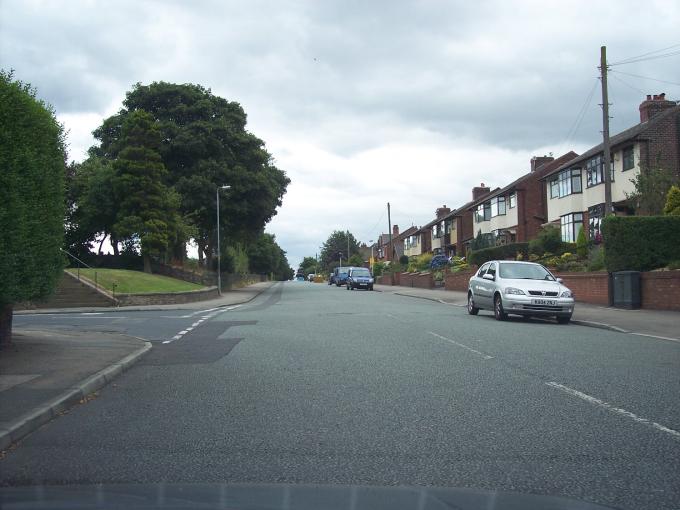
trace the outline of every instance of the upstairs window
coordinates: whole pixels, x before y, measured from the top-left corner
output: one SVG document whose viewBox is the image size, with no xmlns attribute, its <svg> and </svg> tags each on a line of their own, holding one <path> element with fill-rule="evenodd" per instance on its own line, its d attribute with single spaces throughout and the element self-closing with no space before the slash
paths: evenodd
<svg viewBox="0 0 680 510">
<path fill-rule="evenodd" d="M 599 155 L 587 161 L 586 165 L 587 187 L 591 187 L 600 184 L 604 182 L 603 169 L 604 171 L 604 159 L 602 155 Z M 613 168 L 613 158 L 611 159 L 610 174 L 610 178 L 612 182 L 614 181 Z"/>
<path fill-rule="evenodd" d="M 506 215 L 506 201 L 505 196 L 499 196 L 491 199 L 490 203 L 490 207 L 491 217 L 495 217 L 501 215 Z"/>
<path fill-rule="evenodd" d="M 635 164 L 634 157 L 634 150 L 633 146 L 623 149 L 623 171 L 629 170 L 634 168 Z"/>
<path fill-rule="evenodd" d="M 563 170 L 550 182 L 551 198 L 560 198 L 572 194 L 582 192 L 581 169 L 579 168 L 573 168 L 571 169 Z"/>
<path fill-rule="evenodd" d="M 478 205 L 475 214 L 475 221 L 478 223 L 490 220 L 491 216 L 491 206 L 490 202 L 485 202 L 485 203 Z"/>
<path fill-rule="evenodd" d="M 516 193 L 512 193 L 509 197 L 509 206 L 507 206 L 511 209 L 516 207 Z"/>
</svg>

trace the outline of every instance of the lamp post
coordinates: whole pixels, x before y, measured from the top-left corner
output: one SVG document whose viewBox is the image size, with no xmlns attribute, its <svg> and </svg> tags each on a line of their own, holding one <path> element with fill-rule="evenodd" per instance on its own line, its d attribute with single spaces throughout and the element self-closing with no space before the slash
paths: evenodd
<svg viewBox="0 0 680 510">
<path fill-rule="evenodd" d="M 220 204 L 219 190 L 226 190 L 232 187 L 229 185 L 224 185 L 222 186 L 218 186 L 216 190 L 216 202 L 217 238 L 217 273 L 218 295 L 222 297 L 221 282 L 221 259 L 220 236 L 220 209 L 219 202 Z"/>
</svg>

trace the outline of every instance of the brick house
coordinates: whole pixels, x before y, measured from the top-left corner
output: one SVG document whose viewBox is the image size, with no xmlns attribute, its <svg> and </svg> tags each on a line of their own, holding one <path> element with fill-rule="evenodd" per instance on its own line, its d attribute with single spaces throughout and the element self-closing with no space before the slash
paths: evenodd
<svg viewBox="0 0 680 510">
<path fill-rule="evenodd" d="M 458 256 L 465 257 L 470 243 L 476 234 L 474 229 L 473 220 L 473 213 L 470 208 L 472 204 L 485 197 L 491 192 L 490 188 L 483 183 L 479 186 L 473 187 L 472 192 L 472 200 L 447 214 L 444 220 L 449 223 L 449 241 L 446 247 L 446 254 L 449 256 Z"/>
<path fill-rule="evenodd" d="M 420 255 L 424 253 L 429 253 L 431 250 L 431 228 L 427 227 L 412 227 L 416 229 L 409 235 L 405 239 L 404 252 L 407 256 L 412 257 Z"/>
<path fill-rule="evenodd" d="M 446 246 L 449 235 L 447 231 L 447 224 L 445 218 L 452 210 L 445 205 L 443 207 L 437 208 L 435 212 L 435 219 L 431 221 L 422 227 L 423 233 L 425 236 L 429 233 L 429 250 L 422 250 L 422 253 L 432 253 L 435 255 L 445 253 Z"/>
<path fill-rule="evenodd" d="M 680 177 L 680 107 L 676 102 L 665 99 L 665 93 L 648 97 L 639 105 L 640 123 L 622 132 L 610 137 L 612 182 L 611 187 L 614 213 L 620 215 L 633 214 L 625 194 L 635 191 L 631 179 L 647 169 L 661 167 L 669 170 Z M 599 144 L 571 161 L 560 166 L 544 176 L 546 184 L 547 221 L 560 226 L 563 241 L 574 243 L 582 227 L 590 239 L 597 239 L 600 234 L 601 221 L 604 216 L 604 169 L 603 144 Z"/>
<path fill-rule="evenodd" d="M 398 261 L 401 256 L 405 254 L 405 241 L 419 229 L 414 226 L 410 227 L 400 234 L 398 225 L 393 225 L 392 230 L 392 242 L 394 250 L 394 260 Z M 379 261 L 386 262 L 393 260 L 390 254 L 390 239 L 388 234 L 381 234 L 378 239 L 377 245 L 378 249 L 378 253 L 377 258 Z"/>
<path fill-rule="evenodd" d="M 497 245 L 519 242 L 526 242 L 535 237 L 541 227 L 547 220 L 547 209 L 544 177 L 563 165 L 571 161 L 579 155 L 571 151 L 556 159 L 551 156 L 533 157 L 530 161 L 530 171 L 504 187 L 489 193 L 482 198 L 469 204 L 469 209 L 472 213 L 474 236 L 479 232 L 490 237 L 490 243 Z"/>
</svg>

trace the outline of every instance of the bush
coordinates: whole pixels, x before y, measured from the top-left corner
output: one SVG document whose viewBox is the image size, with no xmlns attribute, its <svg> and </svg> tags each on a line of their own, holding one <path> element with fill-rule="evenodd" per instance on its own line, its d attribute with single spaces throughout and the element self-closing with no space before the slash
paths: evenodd
<svg viewBox="0 0 680 510">
<path fill-rule="evenodd" d="M 416 272 L 429 270 L 431 261 L 434 256 L 430 253 L 426 253 L 414 257 L 410 260 L 406 271 L 412 272 Z"/>
<path fill-rule="evenodd" d="M 680 269 L 680 260 L 674 260 L 676 261 L 671 261 L 668 265 L 668 269 L 675 270 L 676 270 Z"/>
<path fill-rule="evenodd" d="M 376 277 L 380 276 L 384 273 L 385 265 L 383 262 L 375 262 L 373 266 L 373 273 L 374 277 Z"/>
<path fill-rule="evenodd" d="M 554 225 L 550 225 L 545 227 L 538 233 L 537 237 L 529 242 L 529 252 L 538 255 L 540 255 L 546 252 L 550 252 L 554 253 L 559 252 L 563 244 L 561 238 L 560 228 Z"/>
<path fill-rule="evenodd" d="M 634 270 L 639 271 L 645 271 L 665 267 L 669 262 L 680 259 L 680 216 L 617 217 L 608 215 L 603 221 L 602 230 L 605 249 L 605 264 L 608 271 Z"/>
<path fill-rule="evenodd" d="M 587 266 L 587 271 L 600 271 L 605 269 L 604 247 L 600 245 L 592 248 L 589 254 Z"/>
<path fill-rule="evenodd" d="M 399 263 L 403 266 L 407 266 L 409 263 L 409 257 L 406 255 L 401 255 L 399 259 Z"/>
<path fill-rule="evenodd" d="M 680 187 L 674 185 L 668 190 L 667 198 L 664 209 L 664 214 L 674 216 L 680 216 Z"/>
<path fill-rule="evenodd" d="M 579 230 L 577 238 L 577 248 L 576 252 L 581 259 L 586 259 L 588 252 L 588 242 L 585 234 L 585 230 L 581 227 Z"/>
<path fill-rule="evenodd" d="M 523 258 L 527 256 L 529 247 L 528 243 L 514 243 L 510 244 L 483 249 L 471 252 L 468 257 L 468 263 L 476 265 L 480 265 L 487 261 L 491 260 L 516 259 L 518 253 L 522 253 Z"/>
</svg>

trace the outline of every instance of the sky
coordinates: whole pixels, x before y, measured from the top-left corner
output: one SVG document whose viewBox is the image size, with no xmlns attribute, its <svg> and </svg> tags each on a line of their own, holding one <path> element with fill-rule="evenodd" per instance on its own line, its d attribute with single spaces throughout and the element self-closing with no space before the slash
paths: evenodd
<svg viewBox="0 0 680 510">
<path fill-rule="evenodd" d="M 126 92 L 137 82 L 199 83 L 226 99 L 239 102 L 248 114 L 248 130 L 264 140 L 278 167 L 292 180 L 276 217 L 267 225 L 295 268 L 304 256 L 315 256 L 333 230 L 348 230 L 366 244 L 388 229 L 386 206 L 390 202 L 392 223 L 403 229 L 428 223 L 442 204 L 455 208 L 470 200 L 473 185 L 503 186 L 529 171 L 531 157 L 552 154 L 556 157 L 572 149 L 579 153 L 601 142 L 600 47 L 606 44 L 610 73 L 609 94 L 612 135 L 639 122 L 638 106 L 647 94 L 666 93 L 668 99 L 680 100 L 680 1 L 471 1 L 179 0 L 0 0 L 0 67 L 15 70 L 15 77 L 36 87 L 37 95 L 51 104 L 68 131 L 69 159 L 81 162 L 94 141 L 91 132 L 120 108 Z M 642 54 L 640 61 L 617 64 Z"/>
</svg>

